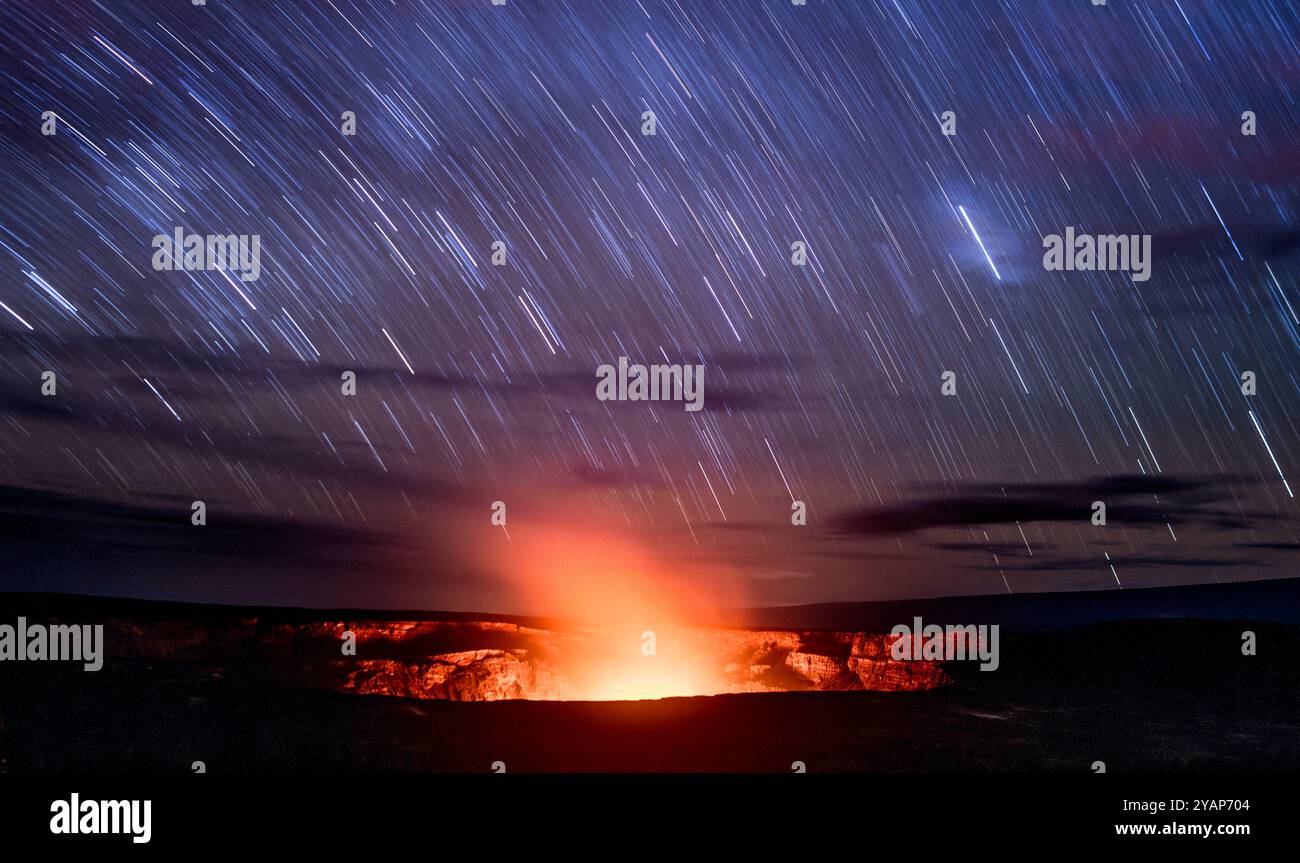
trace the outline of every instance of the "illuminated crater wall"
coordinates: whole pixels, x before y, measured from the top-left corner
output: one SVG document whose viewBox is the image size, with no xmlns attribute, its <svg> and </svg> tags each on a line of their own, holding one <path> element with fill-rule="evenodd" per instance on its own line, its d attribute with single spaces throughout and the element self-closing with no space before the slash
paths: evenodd
<svg viewBox="0 0 1300 863">
<path fill-rule="evenodd" d="M 706 626 L 636 627 L 561 625 L 534 626 L 493 620 L 468 619 L 407 621 L 349 620 L 291 622 L 244 618 L 204 623 L 111 621 L 105 631 L 109 654 L 145 659 L 197 662 L 218 669 L 224 666 L 289 684 L 358 694 L 459 701 L 534 700 L 621 700 L 776 691 L 904 691 L 930 689 L 950 681 L 939 662 L 892 660 L 890 635 L 881 633 L 738 629 Z M 355 656 L 342 652 L 349 632 L 355 637 Z"/>
<path fill-rule="evenodd" d="M 422 623 L 405 626 L 353 624 L 361 646 L 342 687 L 348 691 L 429 699 L 466 700 L 612 700 L 773 691 L 927 690 L 948 681 L 939 662 L 899 662 L 890 657 L 891 636 L 885 634 L 680 627 L 658 627 L 653 630 L 587 628 L 545 629 L 498 623 Z M 403 645 L 443 641 L 462 642 L 462 649 L 432 652 L 413 660 Z"/>
</svg>

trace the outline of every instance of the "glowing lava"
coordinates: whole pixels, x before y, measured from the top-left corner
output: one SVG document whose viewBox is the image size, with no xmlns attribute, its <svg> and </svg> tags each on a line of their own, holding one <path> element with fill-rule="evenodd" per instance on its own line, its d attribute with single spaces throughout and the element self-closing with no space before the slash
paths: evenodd
<svg viewBox="0 0 1300 863">
<path fill-rule="evenodd" d="M 697 622 L 725 596 L 736 605 L 735 580 L 728 573 L 708 572 L 679 563 L 670 567 L 616 534 L 592 529 L 581 531 L 551 525 L 545 529 L 518 532 L 499 567 L 508 574 L 529 612 L 591 625 L 583 647 L 565 650 L 557 657 L 557 670 L 569 682 L 568 697 L 585 700 L 628 700 L 711 694 L 736 690 L 707 655 L 664 635 L 677 630 L 687 615 Z"/>
</svg>

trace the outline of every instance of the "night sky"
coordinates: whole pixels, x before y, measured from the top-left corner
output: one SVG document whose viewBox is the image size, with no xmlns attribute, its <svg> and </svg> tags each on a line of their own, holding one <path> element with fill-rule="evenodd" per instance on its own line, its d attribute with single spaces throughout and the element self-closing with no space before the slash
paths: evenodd
<svg viewBox="0 0 1300 863">
<path fill-rule="evenodd" d="M 1270 0 L 872 0 L 521 0 L 313 1 L 4 2 L 0 140 L 0 530 L 5 587 L 220 602 L 541 611 L 522 584 L 538 555 L 594 584 L 640 567 L 708 604 L 731 606 L 1178 584 L 1294 575 L 1300 438 L 1300 4 Z M 619 358 L 705 365 L 705 408 L 596 400 L 595 368 Z M 152 269 L 151 238 L 175 230 L 261 236 L 261 277 Z M 1152 274 L 1044 271 L 1042 238 L 1066 231 L 1152 235 Z M 807 502 L 808 525 L 791 525 L 791 499 Z M 193 500 L 206 502 L 208 525 L 189 524 Z M 1091 524 L 1093 500 L 1108 503 L 1108 525 Z M 507 528 L 489 523 L 495 500 L 507 504 Z M 505 242 L 508 266 L 491 265 L 492 242 Z M 808 265 L 791 264 L 792 242 L 806 242 Z M 342 372 L 356 371 L 357 395 L 341 394 Z M 1242 112 L 1256 112 L 1258 134 L 1242 135 Z M 956 136 L 940 134 L 942 112 L 955 112 Z M 41 394 L 44 370 L 57 373 L 57 394 Z M 41 134 L 44 111 L 59 116 L 56 135 Z M 356 112 L 356 136 L 341 133 L 343 111 Z M 1242 372 L 1256 373 L 1257 395 L 1242 394 Z M 642 135 L 643 112 L 655 112 L 657 135 Z M 956 373 L 956 396 L 941 393 L 943 372 Z"/>
</svg>

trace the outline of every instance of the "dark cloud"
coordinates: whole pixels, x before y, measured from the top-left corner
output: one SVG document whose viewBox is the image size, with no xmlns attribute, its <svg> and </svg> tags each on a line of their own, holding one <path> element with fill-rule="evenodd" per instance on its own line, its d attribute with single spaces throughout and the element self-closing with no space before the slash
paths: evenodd
<svg viewBox="0 0 1300 863">
<path fill-rule="evenodd" d="M 359 390 L 378 381 L 398 390 L 410 387 L 502 397 L 557 397 L 584 400 L 595 406 L 596 362 L 585 368 L 554 372 L 518 371 L 494 377 L 371 364 L 362 361 L 346 363 L 335 361 L 308 362 L 295 358 L 256 353 L 202 353 L 178 342 L 146 337 L 60 336 L 22 333 L 0 344 L 0 355 L 38 360 L 60 373 L 60 387 L 76 386 L 88 377 L 73 370 L 93 371 L 96 382 L 103 378 L 105 354 L 116 357 L 109 369 L 131 370 L 131 375 L 113 374 L 110 378 L 123 392 L 152 398 L 137 369 L 147 370 L 148 379 L 162 383 L 168 393 L 196 398 L 228 398 L 227 387 L 233 384 L 272 387 L 277 382 L 284 386 L 339 386 L 343 372 L 355 372 Z M 722 353 L 717 355 L 679 358 L 673 362 L 705 364 L 705 411 L 733 412 L 782 409 L 791 403 L 788 385 L 770 381 L 768 372 L 796 373 L 805 361 L 802 357 L 760 353 Z M 677 402 L 650 403 L 651 407 L 682 410 Z M 32 408 L 16 395 L 13 399 L 15 412 Z M 665 360 L 656 357 L 631 357 L 631 361 L 649 364 Z M 33 376 L 31 390 L 36 392 L 40 378 Z"/>
<path fill-rule="evenodd" d="M 359 516 L 352 527 L 305 518 L 245 514 L 225 500 L 207 499 L 207 525 L 191 523 L 191 500 L 171 495 L 153 495 L 157 503 L 146 505 L 8 485 L 0 487 L 0 542 L 5 546 L 6 589 L 25 591 L 64 591 L 124 595 L 165 595 L 199 601 L 257 601 L 282 605 L 417 606 L 434 573 L 444 596 L 490 588 L 492 577 L 458 554 L 456 537 L 441 529 L 435 516 L 422 524 L 393 529 L 366 523 Z"/>
<path fill-rule="evenodd" d="M 223 510 L 222 501 L 208 500 L 208 524 L 199 528 L 191 523 L 191 502 L 177 496 L 161 496 L 159 505 L 147 506 L 15 486 L 0 486 L 0 538 L 11 541 L 75 545 L 84 552 L 106 548 L 167 550 L 195 554 L 253 558 L 274 565 L 290 558 L 323 563 L 342 557 L 362 563 L 377 549 L 411 547 L 401 536 L 279 517 L 259 517 Z M 174 506 L 160 505 L 165 499 Z"/>
<path fill-rule="evenodd" d="M 1148 527 L 1169 524 L 1195 524 L 1223 530 L 1246 529 L 1272 517 L 1265 514 L 1244 514 L 1208 505 L 1227 497 L 1227 486 L 1236 481 L 1137 475 L 1118 475 L 1071 483 L 978 483 L 961 486 L 942 496 L 933 495 L 895 505 L 867 507 L 847 512 L 832 519 L 833 530 L 846 535 L 881 536 L 908 534 L 931 529 L 1073 521 L 1089 525 L 1094 500 L 1106 503 L 1107 525 Z"/>
<path fill-rule="evenodd" d="M 1274 261 L 1288 257 L 1300 249 L 1300 226 L 1255 224 L 1235 227 L 1233 237 L 1244 252 L 1261 257 L 1265 260 Z M 1168 231 L 1152 234 L 1152 254 L 1161 256 L 1211 252 L 1222 253 L 1224 245 L 1229 242 L 1221 225 L 1205 225 L 1180 231 Z"/>
<path fill-rule="evenodd" d="M 1242 567 L 1268 567 L 1268 563 L 1251 559 L 1207 558 L 1171 555 L 1165 556 L 1150 555 L 1112 556 L 1108 559 L 1100 556 L 1089 558 L 1049 558 L 1007 567 L 983 566 L 971 566 L 966 568 L 990 571 L 1003 571 L 1007 573 L 1069 571 L 1104 571 L 1113 566 L 1118 570 L 1169 568 L 1204 568 L 1227 569 Z"/>
<path fill-rule="evenodd" d="M 929 546 L 938 550 L 968 553 L 994 554 L 1000 557 L 1025 557 L 1033 554 L 1051 550 L 1052 546 L 1044 546 L 1040 545 L 1031 552 L 1023 542 L 1019 544 L 1010 542 L 989 542 L 985 543 L 973 542 L 951 542 L 947 543 L 934 543 Z"/>
<path fill-rule="evenodd" d="M 615 467 L 599 467 L 588 464 L 578 464 L 573 469 L 575 481 L 578 485 L 595 488 L 610 488 L 617 489 L 636 486 L 659 486 L 663 484 L 661 478 L 649 471 Z"/>
</svg>

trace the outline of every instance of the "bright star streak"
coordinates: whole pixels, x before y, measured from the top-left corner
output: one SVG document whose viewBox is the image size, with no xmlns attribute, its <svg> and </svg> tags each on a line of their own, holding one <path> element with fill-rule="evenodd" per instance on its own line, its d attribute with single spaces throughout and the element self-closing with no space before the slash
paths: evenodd
<svg viewBox="0 0 1300 863">
<path fill-rule="evenodd" d="M 405 354 L 404 354 L 398 346 L 392 337 L 385 328 L 381 328 L 381 330 L 397 353 L 408 370 L 413 376 L 415 373 Z"/>
<path fill-rule="evenodd" d="M 1206 198 L 1229 239 L 1240 260 L 1245 260 L 1232 235 L 1205 187 L 1202 183 L 1201 185 L 1202 191 Z"/>
<path fill-rule="evenodd" d="M 980 237 L 963 206 L 959 205 L 959 209 L 968 227 L 984 255 L 984 256 L 997 280 L 1001 280 L 1000 275 Z"/>
<path fill-rule="evenodd" d="M 171 413 L 179 422 L 183 421 L 179 415 L 148 379 L 142 379 L 154 394 Z"/>
<path fill-rule="evenodd" d="M 1259 435 L 1287 491 L 1289 496 L 1294 498 L 1294 495 L 1272 450 L 1265 437 L 1254 411 L 1250 411 L 1249 413 Z"/>
<path fill-rule="evenodd" d="M 0 302 L 0 308 L 2 308 L 26 327 L 30 331 L 34 331 L 34 328 L 24 319 L 8 306 L 2 302 Z"/>
</svg>

